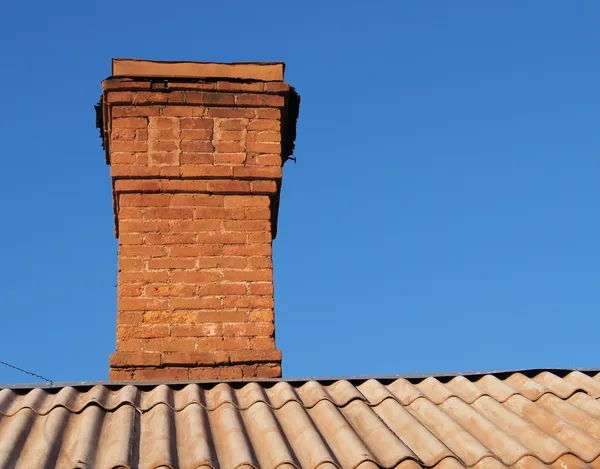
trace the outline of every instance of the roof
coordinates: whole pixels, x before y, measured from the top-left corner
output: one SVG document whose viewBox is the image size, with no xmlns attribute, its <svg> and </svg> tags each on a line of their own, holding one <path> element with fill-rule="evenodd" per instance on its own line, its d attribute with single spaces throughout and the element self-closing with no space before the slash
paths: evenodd
<svg viewBox="0 0 600 469">
<path fill-rule="evenodd" d="M 255 468 L 390 468 L 413 469 L 420 467 L 496 469 L 509 466 L 518 469 L 600 467 L 600 374 L 596 371 L 535 371 L 472 375 L 332 380 L 271 380 L 241 383 L 97 384 L 0 390 L 0 468 L 138 468 L 142 469 Z"/>
</svg>

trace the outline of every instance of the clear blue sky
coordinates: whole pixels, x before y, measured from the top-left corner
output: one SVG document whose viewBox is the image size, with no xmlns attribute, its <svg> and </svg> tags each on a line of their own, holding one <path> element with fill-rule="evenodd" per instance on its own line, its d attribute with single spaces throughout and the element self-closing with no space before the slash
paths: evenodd
<svg viewBox="0 0 600 469">
<path fill-rule="evenodd" d="M 286 79 L 302 94 L 295 163 L 286 164 L 275 259 L 277 345 L 283 350 L 285 377 L 508 369 L 532 367 L 599 367 L 600 285 L 600 158 L 600 2 L 589 1 L 285 2 L 278 1 L 146 2 L 6 2 L 0 17 L 0 132 L 2 223 L 0 233 L 2 308 L 0 359 L 60 381 L 108 379 L 108 357 L 115 347 L 117 244 L 113 234 L 109 168 L 105 165 L 93 108 L 101 92 L 101 80 L 110 74 L 111 57 L 209 61 L 286 61 Z M 25 382 L 32 378 L 0 366 L 0 382 Z"/>
</svg>

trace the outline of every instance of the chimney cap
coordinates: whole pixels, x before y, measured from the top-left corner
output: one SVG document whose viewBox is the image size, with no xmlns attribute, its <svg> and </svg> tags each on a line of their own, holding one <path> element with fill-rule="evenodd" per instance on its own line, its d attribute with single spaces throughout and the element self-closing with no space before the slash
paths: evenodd
<svg viewBox="0 0 600 469">
<path fill-rule="evenodd" d="M 150 77 L 173 78 L 223 78 L 240 80 L 263 81 L 283 81 L 285 64 L 281 62 L 222 63 L 179 61 L 157 61 L 134 59 L 114 58 L 112 62 L 112 77 Z"/>
</svg>

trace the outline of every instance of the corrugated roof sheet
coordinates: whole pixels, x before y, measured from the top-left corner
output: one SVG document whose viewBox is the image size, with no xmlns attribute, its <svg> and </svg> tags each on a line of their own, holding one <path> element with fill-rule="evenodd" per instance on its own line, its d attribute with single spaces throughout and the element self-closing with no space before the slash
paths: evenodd
<svg viewBox="0 0 600 469">
<path fill-rule="evenodd" d="M 600 374 L 573 371 L 565 374 L 546 371 L 528 375 L 519 372 L 468 377 L 381 380 L 377 379 L 328 381 L 185 384 L 67 386 L 62 388 L 0 389 L 0 468 L 108 468 L 170 469 L 302 468 L 431 468 L 448 469 L 463 468 L 494 469 L 498 468 L 535 469 L 543 467 L 566 469 L 589 467 L 600 468 Z"/>
</svg>

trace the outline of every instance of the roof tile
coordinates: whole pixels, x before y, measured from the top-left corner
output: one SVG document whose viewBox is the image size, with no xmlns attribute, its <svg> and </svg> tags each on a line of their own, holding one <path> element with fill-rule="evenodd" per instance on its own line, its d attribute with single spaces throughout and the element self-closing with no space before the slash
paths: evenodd
<svg viewBox="0 0 600 469">
<path fill-rule="evenodd" d="M 65 469 L 83 468 L 196 469 L 306 469 L 373 468 L 498 469 L 509 467 L 516 469 L 600 467 L 600 381 L 587 374 L 572 371 L 565 376 L 549 372 L 464 377 L 379 380 L 354 380 L 230 384 L 198 383 L 65 386 L 60 388 L 0 389 L 0 467 L 23 468 L 43 467 Z"/>
</svg>

